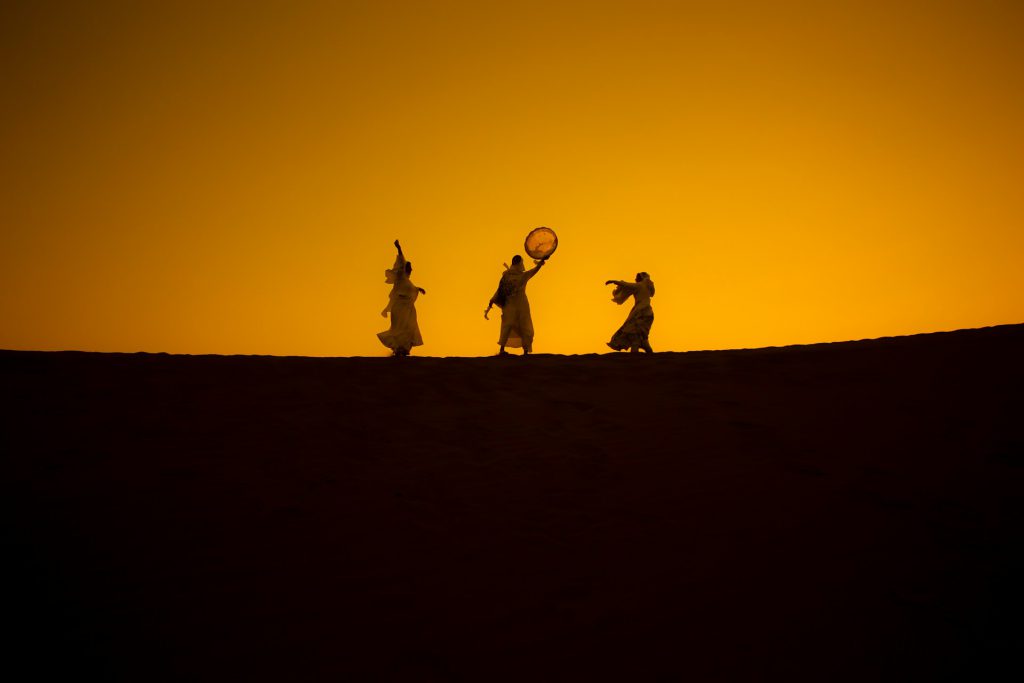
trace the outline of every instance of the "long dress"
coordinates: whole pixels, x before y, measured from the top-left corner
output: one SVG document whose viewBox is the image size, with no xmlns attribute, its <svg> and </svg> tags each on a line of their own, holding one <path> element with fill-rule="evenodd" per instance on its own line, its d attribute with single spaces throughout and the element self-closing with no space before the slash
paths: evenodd
<svg viewBox="0 0 1024 683">
<path fill-rule="evenodd" d="M 502 307 L 501 324 L 498 344 L 504 347 L 522 348 L 527 352 L 532 352 L 534 333 L 529 301 L 526 294 L 526 285 L 542 266 L 538 265 L 527 271 L 521 263 L 515 263 L 505 272 L 499 285 L 499 291 L 492 300 Z M 495 300 L 503 297 L 503 301 Z"/>
<path fill-rule="evenodd" d="M 390 330 L 378 333 L 378 337 L 383 345 L 398 353 L 408 353 L 412 347 L 422 345 L 423 341 L 419 330 L 415 305 L 419 291 L 405 273 L 405 259 L 399 255 L 392 270 L 386 271 L 386 282 L 393 284 L 387 310 L 390 314 Z"/>
<path fill-rule="evenodd" d="M 636 283 L 620 283 L 613 292 L 613 300 L 617 303 L 621 304 L 631 296 L 634 298 L 634 304 L 622 326 L 616 331 L 608 345 L 615 350 L 622 350 L 647 347 L 649 336 L 654 319 L 654 313 L 650 303 L 654 292 L 653 283 L 649 278 Z"/>
</svg>

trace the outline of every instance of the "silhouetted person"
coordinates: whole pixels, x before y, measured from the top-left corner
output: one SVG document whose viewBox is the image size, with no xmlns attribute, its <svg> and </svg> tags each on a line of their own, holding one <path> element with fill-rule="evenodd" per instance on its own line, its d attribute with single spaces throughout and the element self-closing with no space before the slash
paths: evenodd
<svg viewBox="0 0 1024 683">
<path fill-rule="evenodd" d="M 626 320 L 614 335 L 608 344 L 612 349 L 619 350 L 630 349 L 631 353 L 637 353 L 641 348 L 648 353 L 654 353 L 648 341 L 654 318 L 654 314 L 650 302 L 655 292 L 654 284 L 647 272 L 641 272 L 636 275 L 634 283 L 609 279 L 605 284 L 613 284 L 617 286 L 613 293 L 613 301 L 621 305 L 631 296 L 634 298 L 634 304 Z"/>
<path fill-rule="evenodd" d="M 507 268 L 500 281 L 497 290 L 490 300 L 484 315 L 486 319 L 492 306 L 496 305 L 502 309 L 501 326 L 498 343 L 500 347 L 499 355 L 507 355 L 506 346 L 515 348 L 522 347 L 524 355 L 532 352 L 534 332 L 529 303 L 526 293 L 526 285 L 544 264 L 545 260 L 535 261 L 535 267 L 529 270 L 525 270 L 522 257 L 518 254 L 512 258 L 512 265 Z"/>
<path fill-rule="evenodd" d="M 393 284 L 387 307 L 381 312 L 382 318 L 391 315 L 390 329 L 377 335 L 381 342 L 393 351 L 394 355 L 398 357 L 409 355 L 412 347 L 424 344 L 418 326 L 415 302 L 419 294 L 426 294 L 425 290 L 414 285 L 410 279 L 412 268 L 411 262 L 406 261 L 398 240 L 393 242 L 398 252 L 393 268 L 385 271 L 386 283 Z"/>
</svg>

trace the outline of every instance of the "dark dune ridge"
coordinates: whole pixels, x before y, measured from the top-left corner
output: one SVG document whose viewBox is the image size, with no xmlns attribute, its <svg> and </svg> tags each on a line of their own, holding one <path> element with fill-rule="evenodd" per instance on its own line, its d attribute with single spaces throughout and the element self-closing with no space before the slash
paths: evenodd
<svg viewBox="0 0 1024 683">
<path fill-rule="evenodd" d="M 4 531 L 8 570 L 7 620 L 17 630 L 2 667 L 120 680 L 901 680 L 1021 680 L 1024 543 L 1024 324 L 911 337 L 798 347 L 656 355 L 394 360 L 1 352 Z"/>
</svg>

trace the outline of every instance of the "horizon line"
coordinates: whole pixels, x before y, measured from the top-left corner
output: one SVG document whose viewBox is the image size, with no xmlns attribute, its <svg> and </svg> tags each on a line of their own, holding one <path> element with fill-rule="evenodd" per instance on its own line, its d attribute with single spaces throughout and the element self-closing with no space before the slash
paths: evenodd
<svg viewBox="0 0 1024 683">
<path fill-rule="evenodd" d="M 0 353 L 82 354 L 113 355 L 155 355 L 189 357 L 258 358 L 358 359 L 392 359 L 391 355 L 364 355 L 334 356 L 298 355 L 294 354 L 284 355 L 249 353 L 175 353 L 163 351 L 92 351 L 76 349 L 59 349 L 53 350 L 0 348 Z M 854 339 L 748 347 L 656 351 L 653 355 L 678 355 L 692 353 L 705 353 L 783 349 L 838 344 L 845 344 L 957 333 L 962 332 L 973 332 L 1008 327 L 1024 326 L 1023 321 L 1016 323 L 1006 323 L 977 327 L 940 330 L 901 335 L 887 335 Z M 530 356 L 560 357 L 603 356 L 632 355 L 627 352 L 610 350 L 606 352 L 576 353 L 531 353 Z M 498 354 L 470 356 L 417 354 L 407 358 L 444 359 L 475 359 L 498 358 Z M 521 357 L 522 354 L 508 354 L 513 357 Z"/>
</svg>

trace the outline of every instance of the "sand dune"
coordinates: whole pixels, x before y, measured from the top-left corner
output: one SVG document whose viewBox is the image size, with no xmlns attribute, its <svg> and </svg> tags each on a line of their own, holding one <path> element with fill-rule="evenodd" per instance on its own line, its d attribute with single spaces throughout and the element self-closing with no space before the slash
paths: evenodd
<svg viewBox="0 0 1024 683">
<path fill-rule="evenodd" d="M 1017 680 L 1021 672 L 1024 547 L 1024 325 L 806 347 L 676 354 L 464 359 L 336 359 L 1 352 L 4 543 L 16 578 L 9 583 L 8 620 L 17 627 L 6 666 L 32 666 L 38 674 L 96 674 L 117 680 L 807 680 Z"/>
</svg>

